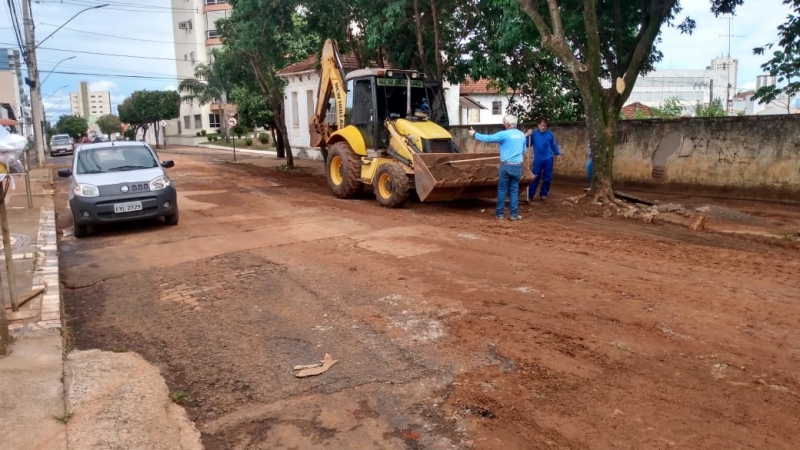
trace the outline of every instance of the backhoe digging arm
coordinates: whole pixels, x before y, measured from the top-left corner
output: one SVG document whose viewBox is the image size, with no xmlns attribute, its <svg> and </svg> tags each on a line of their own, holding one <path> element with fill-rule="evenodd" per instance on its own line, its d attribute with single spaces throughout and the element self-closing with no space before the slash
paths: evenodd
<svg viewBox="0 0 800 450">
<path fill-rule="evenodd" d="M 322 50 L 320 61 L 321 67 L 317 101 L 315 112 L 310 121 L 309 127 L 310 137 L 310 146 L 315 147 L 325 148 L 331 132 L 344 127 L 345 123 L 345 108 L 346 92 L 344 79 L 345 75 L 338 49 L 338 43 L 332 39 L 327 39 Z M 333 94 L 336 110 L 335 124 L 329 124 L 324 121 L 329 108 L 328 100 Z"/>
</svg>

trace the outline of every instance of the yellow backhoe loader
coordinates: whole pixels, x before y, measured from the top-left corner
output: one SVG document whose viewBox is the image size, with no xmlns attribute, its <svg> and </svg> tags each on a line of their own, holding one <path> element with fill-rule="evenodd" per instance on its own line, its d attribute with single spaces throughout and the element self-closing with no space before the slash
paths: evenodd
<svg viewBox="0 0 800 450">
<path fill-rule="evenodd" d="M 373 186 L 376 198 L 381 205 L 394 208 L 402 206 L 413 188 L 422 202 L 496 197 L 500 161 L 498 153 L 464 153 L 456 144 L 446 128 L 449 124 L 441 85 L 426 81 L 425 74 L 416 71 L 375 68 L 355 70 L 345 75 L 336 41 L 328 38 L 322 50 L 320 82 L 315 112 L 310 121 L 311 146 L 320 148 L 325 159 L 328 185 L 337 198 L 351 198 L 359 195 L 366 184 Z M 533 179 L 530 169 L 524 166 L 519 190 L 524 191 Z"/>
</svg>

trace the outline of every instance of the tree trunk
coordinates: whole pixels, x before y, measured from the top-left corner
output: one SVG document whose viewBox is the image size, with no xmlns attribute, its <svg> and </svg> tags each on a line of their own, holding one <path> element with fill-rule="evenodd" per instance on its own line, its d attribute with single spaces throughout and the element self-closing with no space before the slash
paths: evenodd
<svg viewBox="0 0 800 450">
<path fill-rule="evenodd" d="M 416 35 L 418 51 L 423 71 L 426 74 L 430 73 L 425 55 L 422 34 L 422 24 L 420 12 L 419 7 L 419 0 L 414 0 L 413 3 L 416 27 Z"/>
<path fill-rule="evenodd" d="M 276 109 L 275 107 L 272 111 L 281 111 L 275 113 L 278 136 L 284 148 L 288 168 L 294 168 L 293 155 L 291 147 L 288 138 L 288 132 L 284 118 L 283 107 L 282 100 Z"/>
<path fill-rule="evenodd" d="M 276 124 L 270 124 L 270 131 L 276 150 L 278 158 L 285 158 L 285 152 L 282 140 L 279 143 L 279 137 L 276 131 Z"/>
<path fill-rule="evenodd" d="M 155 146 L 157 149 L 160 148 L 159 141 L 159 132 L 160 124 L 157 122 L 153 122 L 153 130 L 155 138 Z"/>
<path fill-rule="evenodd" d="M 8 355 L 10 351 L 10 334 L 8 330 L 8 326 L 5 308 L 5 296 L 4 291 L 0 289 L 0 358 Z"/>
<path fill-rule="evenodd" d="M 602 86 L 597 80 L 577 80 L 582 93 L 583 100 L 585 107 L 585 120 L 589 143 L 592 149 L 593 178 L 590 193 L 594 200 L 606 204 L 613 201 L 613 177 L 612 170 L 618 118 L 614 104 L 606 104 Z M 590 94 L 588 99 L 586 93 Z"/>
<path fill-rule="evenodd" d="M 440 83 L 442 82 L 444 69 L 441 52 L 440 31 L 439 12 L 435 0 L 430 0 L 431 6 L 432 18 L 434 34 L 434 44 L 436 71 L 436 81 Z"/>
</svg>

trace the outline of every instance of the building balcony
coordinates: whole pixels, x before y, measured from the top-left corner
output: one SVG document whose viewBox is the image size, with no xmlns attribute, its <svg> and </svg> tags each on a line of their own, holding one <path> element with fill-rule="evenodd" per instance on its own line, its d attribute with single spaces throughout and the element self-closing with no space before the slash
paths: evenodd
<svg viewBox="0 0 800 450">
<path fill-rule="evenodd" d="M 220 36 L 217 30 L 207 30 L 206 33 L 205 45 L 209 46 L 222 45 L 221 41 Z"/>
<path fill-rule="evenodd" d="M 203 11 L 205 12 L 218 11 L 229 10 L 233 7 L 224 0 L 205 0 L 204 5 Z"/>
</svg>

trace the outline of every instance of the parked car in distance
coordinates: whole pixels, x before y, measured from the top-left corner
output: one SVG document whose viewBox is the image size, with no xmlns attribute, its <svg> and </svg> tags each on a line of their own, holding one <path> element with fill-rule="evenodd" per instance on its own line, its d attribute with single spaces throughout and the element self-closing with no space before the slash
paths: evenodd
<svg viewBox="0 0 800 450">
<path fill-rule="evenodd" d="M 52 136 L 50 143 L 50 156 L 57 156 L 73 154 L 74 150 L 74 143 L 72 139 L 69 135 L 63 134 Z"/>
<path fill-rule="evenodd" d="M 81 145 L 76 149 L 71 168 L 58 170 L 59 177 L 70 179 L 69 204 L 74 224 L 74 235 L 79 238 L 89 234 L 93 225 L 121 222 L 150 218 L 163 217 L 166 224 L 177 225 L 179 218 L 176 190 L 164 169 L 175 166 L 172 160 L 160 162 L 156 153 L 147 143 L 133 141 L 119 142 L 114 141 Z"/>
<path fill-rule="evenodd" d="M 107 142 L 109 142 L 109 139 L 104 136 L 97 136 L 93 138 L 92 143 Z"/>
</svg>

